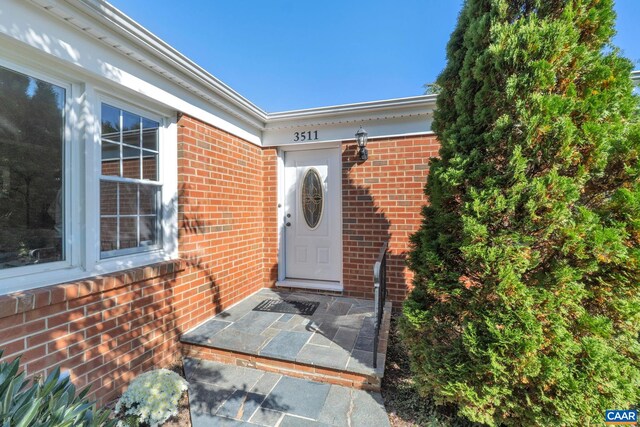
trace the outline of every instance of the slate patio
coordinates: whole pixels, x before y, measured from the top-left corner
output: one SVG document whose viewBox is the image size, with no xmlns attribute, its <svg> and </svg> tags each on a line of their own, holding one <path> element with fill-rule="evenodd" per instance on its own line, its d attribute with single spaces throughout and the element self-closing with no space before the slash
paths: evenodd
<svg viewBox="0 0 640 427">
<path fill-rule="evenodd" d="M 192 427 L 217 426 L 263 426 L 294 427 L 298 426 L 319 427 L 329 426 L 338 427 L 352 426 L 357 427 L 386 427 L 390 425 L 380 394 L 329 384 L 320 383 L 249 368 L 186 358 L 184 362 L 185 375 L 190 383 L 189 393 Z"/>
<path fill-rule="evenodd" d="M 373 368 L 374 312 L 374 301 L 306 293 L 263 289 L 217 315 L 205 323 L 183 335 L 180 341 L 184 343 L 237 352 L 280 360 L 362 374 L 382 378 L 384 372 L 386 341 L 386 335 L 381 334 L 382 343 L 379 348 L 377 368 Z M 283 299 L 305 301 L 318 301 L 320 305 L 312 316 L 252 311 L 264 299 Z M 384 312 L 390 313 L 392 305 L 388 302 Z"/>
</svg>

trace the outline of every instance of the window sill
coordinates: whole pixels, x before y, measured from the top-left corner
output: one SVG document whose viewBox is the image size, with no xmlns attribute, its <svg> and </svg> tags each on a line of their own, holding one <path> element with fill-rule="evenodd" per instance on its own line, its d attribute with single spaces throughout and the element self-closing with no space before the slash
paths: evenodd
<svg viewBox="0 0 640 427">
<path fill-rule="evenodd" d="M 0 296 L 0 318 L 23 313 L 44 307 L 126 286 L 130 284 L 168 275 L 172 275 L 184 270 L 186 266 L 182 260 L 174 260 L 161 262 L 108 274 L 86 278 L 80 280 L 13 293 Z"/>
</svg>

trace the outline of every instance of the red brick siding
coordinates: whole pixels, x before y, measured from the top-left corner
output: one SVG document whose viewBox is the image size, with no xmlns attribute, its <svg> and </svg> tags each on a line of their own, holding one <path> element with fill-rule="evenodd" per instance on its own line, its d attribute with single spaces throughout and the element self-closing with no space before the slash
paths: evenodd
<svg viewBox="0 0 640 427">
<path fill-rule="evenodd" d="M 164 263 L 149 267 L 141 268 L 80 282 L 53 286 L 13 295 L 0 297 L 0 340 L 0 349 L 4 349 L 4 360 L 10 360 L 22 353 L 22 367 L 30 377 L 47 376 L 55 366 L 68 371 L 76 386 L 82 388 L 90 385 L 94 397 L 104 403 L 115 396 L 136 375 L 155 366 L 170 365 L 180 353 L 175 344 L 179 332 L 173 307 L 175 300 L 172 287 L 178 273 L 182 268 L 181 263 Z"/>
<path fill-rule="evenodd" d="M 263 149 L 184 115 L 179 121 L 178 151 L 180 160 L 178 169 L 179 191 L 179 248 L 188 268 L 176 289 L 177 295 L 184 295 L 184 303 L 177 308 L 182 330 L 188 329 L 205 320 L 223 308 L 244 298 L 261 288 L 272 284 L 271 271 L 277 263 L 277 243 L 271 248 L 265 243 L 277 242 L 276 207 L 276 155 L 274 149 Z"/>
<path fill-rule="evenodd" d="M 410 289 L 412 276 L 406 267 L 406 255 L 409 248 L 409 237 L 419 226 L 421 221 L 420 210 L 426 202 L 423 189 L 428 171 L 429 158 L 437 156 L 440 147 L 434 135 L 372 140 L 368 143 L 369 159 L 364 162 L 359 161 L 356 144 L 352 142 L 344 143 L 342 152 L 343 208 L 343 274 L 345 294 L 358 297 L 373 298 L 373 276 L 372 269 L 383 241 L 389 240 L 387 280 L 390 301 L 402 302 Z"/>
</svg>

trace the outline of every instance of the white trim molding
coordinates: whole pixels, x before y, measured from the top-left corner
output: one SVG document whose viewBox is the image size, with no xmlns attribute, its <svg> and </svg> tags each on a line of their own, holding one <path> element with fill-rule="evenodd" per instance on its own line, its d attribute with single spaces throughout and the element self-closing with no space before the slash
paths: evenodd
<svg viewBox="0 0 640 427">
<path fill-rule="evenodd" d="M 431 132 L 431 125 L 436 98 L 435 94 L 419 96 L 318 108 L 291 111 L 269 114 L 267 123 L 263 133 L 262 146 L 308 145 L 325 142 L 352 140 L 361 125 L 365 128 L 370 138 L 379 138 L 427 134 Z"/>
<path fill-rule="evenodd" d="M 400 113 L 403 110 L 419 108 L 431 107 L 435 106 L 436 95 L 423 95 L 419 96 L 391 99 L 339 105 L 315 108 L 295 110 L 273 113 L 268 114 L 268 121 L 270 126 L 277 127 L 279 123 L 308 118 L 315 120 L 322 118 L 346 116 L 354 114 L 369 114 L 378 113 L 387 114 L 391 111 Z"/>
<path fill-rule="evenodd" d="M 261 110 L 253 112 L 238 96 L 234 99 L 232 91 L 225 94 L 221 82 L 215 89 L 213 76 L 208 85 L 204 83 L 204 76 L 197 76 L 195 65 L 190 69 L 173 64 L 166 58 L 172 50 L 158 42 L 154 47 L 109 20 L 107 11 L 114 8 L 101 0 L 7 0 L 0 3 L 0 49 L 16 56 L 22 61 L 29 61 L 35 64 L 46 62 L 56 62 L 55 71 L 68 75 L 82 76 L 80 81 L 94 81 L 120 91 L 125 91 L 163 105 L 174 111 L 179 111 L 217 127 L 256 145 L 261 145 L 261 129 L 264 125 Z"/>
</svg>

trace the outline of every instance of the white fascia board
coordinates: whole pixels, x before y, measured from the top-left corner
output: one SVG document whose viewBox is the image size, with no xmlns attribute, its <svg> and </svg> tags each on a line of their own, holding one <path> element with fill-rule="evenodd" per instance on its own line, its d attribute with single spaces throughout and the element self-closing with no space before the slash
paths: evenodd
<svg viewBox="0 0 640 427">
<path fill-rule="evenodd" d="M 52 63 L 61 64 L 52 71 L 69 74 L 67 78 L 76 81 L 84 76 L 101 81 L 107 90 L 122 91 L 132 91 L 168 108 L 185 113 L 257 145 L 261 145 L 261 130 L 264 125 L 263 120 L 244 112 L 233 102 L 223 99 L 197 81 L 179 73 L 138 46 L 133 44 L 112 29 L 107 28 L 100 22 L 68 4 L 72 0 L 64 1 L 38 0 L 25 1 L 19 0 L 6 0 L 0 3 L 0 48 L 15 51 L 19 58 L 36 63 L 43 62 L 43 68 Z"/>
<path fill-rule="evenodd" d="M 434 134 L 430 129 L 432 120 L 430 116 L 417 116 L 369 121 L 358 121 L 309 126 L 302 126 L 291 129 L 279 129 L 263 132 L 263 147 L 279 147 L 284 149 L 288 147 L 301 146 L 312 148 L 324 143 L 351 141 L 355 140 L 355 134 L 362 125 L 367 131 L 369 140 L 384 138 L 402 137 Z M 296 131 L 298 134 L 311 132 L 311 136 L 317 133 L 317 139 L 301 141 L 299 136 L 296 137 Z"/>
<path fill-rule="evenodd" d="M 263 146 L 286 146 L 299 144 L 308 145 L 325 142 L 353 140 L 358 129 L 362 125 L 368 133 L 369 139 L 378 138 L 430 134 L 433 111 L 435 107 L 435 95 L 413 97 L 345 105 L 292 111 L 270 115 L 263 133 Z"/>
<path fill-rule="evenodd" d="M 365 102 L 315 108 L 303 109 L 272 113 L 267 114 L 268 125 L 277 126 L 279 122 L 289 122 L 296 119 L 310 118 L 317 119 L 323 117 L 332 117 L 345 116 L 355 114 L 369 113 L 382 111 L 387 112 L 410 108 L 429 108 L 433 109 L 435 106 L 436 95 L 423 95 L 419 96 Z"/>
</svg>

